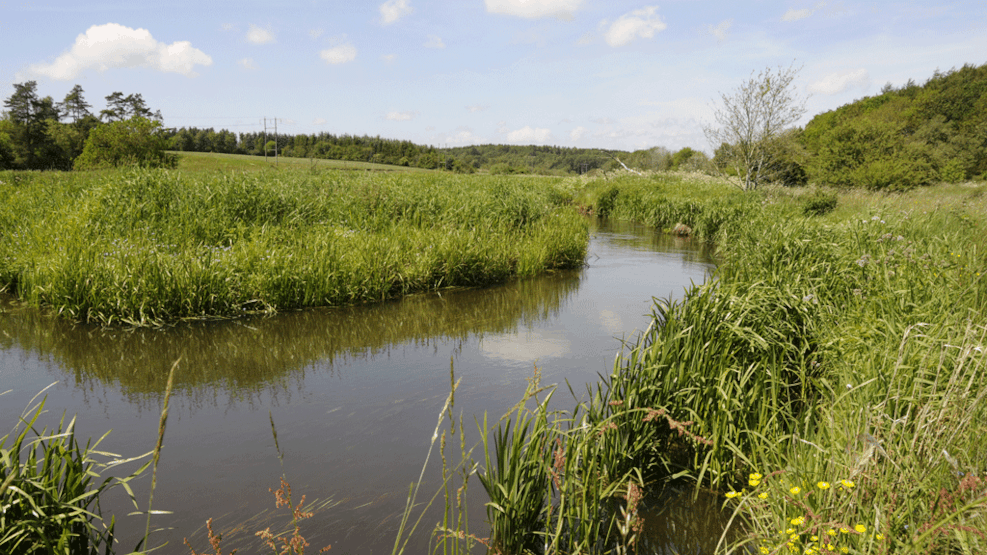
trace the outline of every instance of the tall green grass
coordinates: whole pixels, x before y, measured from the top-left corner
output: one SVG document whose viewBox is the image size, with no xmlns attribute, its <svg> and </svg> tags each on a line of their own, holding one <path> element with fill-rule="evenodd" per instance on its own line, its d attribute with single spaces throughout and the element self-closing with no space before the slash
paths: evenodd
<svg viewBox="0 0 987 555">
<path fill-rule="evenodd" d="M 652 326 L 617 359 L 612 372 L 590 388 L 588 398 L 568 413 L 550 413 L 542 400 L 491 429 L 479 477 L 490 497 L 491 544 L 502 553 L 627 552 L 639 544 L 636 500 L 666 483 L 684 481 L 730 494 L 723 500 L 733 516 L 718 549 L 730 553 L 828 553 L 980 553 L 987 547 L 987 484 L 983 477 L 987 354 L 987 260 L 979 235 L 987 221 L 981 195 L 949 189 L 934 204 L 895 197 L 842 195 L 832 212 L 805 211 L 801 196 L 782 189 L 734 198 L 725 185 L 624 178 L 588 186 L 581 200 L 616 217 L 635 217 L 666 229 L 678 221 L 705 231 L 700 235 L 716 239 L 719 266 L 707 283 L 690 288 L 681 301 L 657 301 Z"/>
<path fill-rule="evenodd" d="M 116 487 L 124 489 L 137 507 L 129 482 L 141 474 L 151 463 L 146 463 L 126 477 L 102 477 L 105 473 L 117 467 L 146 457 L 152 453 L 125 459 L 118 455 L 98 450 L 104 437 L 81 446 L 75 434 L 75 417 L 66 422 L 64 415 L 55 428 L 37 428 L 38 420 L 45 412 L 46 398 L 35 397 L 21 415 L 11 431 L 0 439 L 0 552 L 11 555 L 48 554 L 109 554 L 115 551 L 115 516 L 106 520 L 101 512 L 100 498 Z"/>
<path fill-rule="evenodd" d="M 389 175 L 299 171 L 268 174 L 188 174 L 163 170 L 94 173 L 84 177 L 74 174 L 61 178 L 27 176 L 0 183 L 0 193 L 11 200 L 0 213 L 0 284 L 22 299 L 80 321 L 145 325 L 198 317 L 230 317 L 247 313 L 376 301 L 450 286 L 478 286 L 582 264 L 587 243 L 586 224 L 567 204 L 572 195 L 563 181 L 553 179 L 525 180 L 416 174 Z"/>
</svg>

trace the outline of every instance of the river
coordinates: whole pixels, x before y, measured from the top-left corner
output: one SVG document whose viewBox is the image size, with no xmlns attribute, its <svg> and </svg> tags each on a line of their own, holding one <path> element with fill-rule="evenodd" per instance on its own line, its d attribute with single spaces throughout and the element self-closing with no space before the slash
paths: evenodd
<svg viewBox="0 0 987 555">
<path fill-rule="evenodd" d="M 574 404 L 566 380 L 578 395 L 601 374 L 609 373 L 624 340 L 631 340 L 649 324 L 653 297 L 680 296 L 691 283 L 703 281 L 712 265 L 708 251 L 698 242 L 662 235 L 632 223 L 593 221 L 586 267 L 484 289 L 442 291 L 375 305 L 301 311 L 235 321 L 187 323 L 161 330 L 126 330 L 77 325 L 10 303 L 0 315 L 0 392 L 0 425 L 6 434 L 33 395 L 48 385 L 46 425 L 56 424 L 62 413 L 78 415 L 77 435 L 97 438 L 112 429 L 99 448 L 129 457 L 152 450 L 155 443 L 168 369 L 179 359 L 152 509 L 175 513 L 154 517 L 150 545 L 168 544 L 157 553 L 189 553 L 182 540 L 189 537 L 197 551 L 208 550 L 203 526 L 209 517 L 224 536 L 224 552 L 258 553 L 254 531 L 288 522 L 284 508 L 276 511 L 270 489 L 277 489 L 282 474 L 289 480 L 296 503 L 303 493 L 317 508 L 313 517 L 302 522 L 302 533 L 311 543 L 309 553 L 331 543 L 333 553 L 390 554 L 409 485 L 419 477 L 438 416 L 450 388 L 450 364 L 462 383 L 455 397 L 455 413 L 462 414 L 471 443 L 477 438 L 474 418 L 496 420 L 519 399 L 537 364 L 543 384 L 561 384 L 555 399 L 562 407 Z M 716 519 L 712 506 L 667 495 L 653 502 L 646 517 L 654 546 L 695 544 L 697 532 L 688 530 L 690 521 Z M 117 515 L 121 554 L 130 550 L 144 531 L 144 517 L 124 515 L 134 508 L 119 489 L 103 506 Z M 484 535 L 482 487 L 474 477 L 470 486 L 472 532 Z M 426 553 L 435 513 L 430 512 L 405 552 Z M 440 461 L 434 452 L 421 494 L 426 501 L 437 488 Z M 140 508 L 146 508 L 150 472 L 134 486 Z M 283 458 L 275 449 L 272 419 Z"/>
</svg>

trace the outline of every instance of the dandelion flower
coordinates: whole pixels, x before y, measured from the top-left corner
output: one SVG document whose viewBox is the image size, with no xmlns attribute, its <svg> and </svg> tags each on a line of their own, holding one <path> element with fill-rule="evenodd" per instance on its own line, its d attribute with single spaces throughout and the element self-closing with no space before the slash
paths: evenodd
<svg viewBox="0 0 987 555">
<path fill-rule="evenodd" d="M 789 490 L 792 495 L 796 495 L 800 493 L 801 492 L 801 488 L 797 486 L 794 486 Z"/>
<path fill-rule="evenodd" d="M 867 529 L 865 525 L 861 524 L 858 524 L 854 526 L 855 530 L 860 533 L 865 533 Z"/>
<path fill-rule="evenodd" d="M 822 490 L 826 490 L 830 488 L 830 484 L 829 483 L 824 481 L 821 481 L 817 483 L 817 487 Z"/>
</svg>

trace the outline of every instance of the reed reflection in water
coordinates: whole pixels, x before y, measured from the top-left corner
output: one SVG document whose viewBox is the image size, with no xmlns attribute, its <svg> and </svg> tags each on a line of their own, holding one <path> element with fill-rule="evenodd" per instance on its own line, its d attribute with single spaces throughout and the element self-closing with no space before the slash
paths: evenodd
<svg viewBox="0 0 987 555">
<path fill-rule="evenodd" d="M 0 376 L 13 394 L 0 397 L 0 421 L 20 412 L 32 394 L 52 381 L 61 382 L 48 396 L 54 412 L 79 413 L 79 435 L 99 436 L 112 427 L 104 449 L 132 456 L 152 448 L 167 371 L 175 359 L 182 358 L 155 496 L 155 507 L 177 512 L 156 522 L 173 529 L 155 537 L 170 544 L 162 553 L 185 553 L 183 537 L 203 538 L 201 527 L 212 516 L 225 535 L 224 550 L 256 548 L 252 534 L 274 508 L 268 490 L 284 471 L 297 495 L 330 504 L 304 523 L 312 547 L 333 543 L 333 553 L 389 553 L 410 482 L 417 478 L 438 413 L 448 393 L 450 356 L 463 383 L 455 398 L 469 433 L 473 417 L 488 412 L 495 420 L 518 400 L 537 362 L 545 383 L 560 383 L 559 406 L 570 405 L 565 379 L 577 390 L 610 368 L 623 338 L 647 326 L 652 296 L 678 295 L 690 282 L 703 280 L 711 262 L 708 252 L 689 241 L 660 235 L 640 226 L 604 223 L 594 229 L 586 268 L 480 290 L 451 290 L 382 304 L 304 311 L 236 321 L 187 323 L 163 330 L 108 330 L 70 324 L 32 310 L 13 307 L 0 314 Z M 663 514 L 658 507 L 648 544 L 693 546 L 701 531 L 681 524 L 692 514 L 685 504 L 672 500 Z M 144 526 L 140 518 L 123 517 L 118 525 L 123 547 L 129 549 Z M 483 490 L 474 481 L 471 497 L 474 532 L 483 535 Z M 277 423 L 280 446 L 287 452 L 280 467 L 270 432 L 269 410 Z M 428 531 L 414 540 L 410 553 L 427 552 Z M 105 505 L 121 516 L 132 510 L 123 499 Z M 437 464 L 426 477 L 426 489 L 438 485 Z M 147 480 L 136 487 L 138 498 L 146 499 Z M 436 519 L 429 516 L 423 525 L 429 530 Z"/>
</svg>

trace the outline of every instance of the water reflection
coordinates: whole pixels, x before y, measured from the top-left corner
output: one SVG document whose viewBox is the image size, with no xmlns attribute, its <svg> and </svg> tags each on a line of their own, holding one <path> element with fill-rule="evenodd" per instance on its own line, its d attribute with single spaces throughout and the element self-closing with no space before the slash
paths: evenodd
<svg viewBox="0 0 987 555">
<path fill-rule="evenodd" d="M 155 496 L 155 508 L 176 510 L 176 515 L 159 519 L 157 525 L 173 528 L 157 536 L 171 545 L 161 553 L 186 553 L 181 544 L 213 516 L 224 533 L 251 529 L 273 506 L 267 491 L 285 471 L 296 492 L 331 503 L 307 522 L 313 547 L 333 543 L 333 553 L 390 553 L 409 483 L 418 477 L 439 410 L 448 392 L 450 358 L 464 381 L 456 396 L 456 409 L 464 414 L 470 443 L 477 438 L 471 420 L 487 411 L 495 419 L 517 401 L 535 364 L 542 370 L 543 383 L 563 383 L 556 401 L 565 404 L 567 379 L 577 392 L 610 368 L 621 341 L 648 325 L 652 297 L 678 295 L 693 281 L 702 281 L 710 265 L 709 250 L 690 240 L 661 235 L 634 224 L 603 222 L 593 226 L 587 267 L 481 290 L 451 290 L 375 305 L 304 311 L 235 321 L 187 323 L 163 330 L 123 330 L 74 325 L 31 309 L 9 305 L 0 315 L 0 389 L 15 389 L 15 394 L 0 397 L 0 424 L 16 416 L 28 398 L 54 378 L 61 383 L 48 394 L 53 414 L 79 413 L 79 434 L 99 436 L 112 427 L 104 448 L 129 455 L 146 451 L 153 446 L 166 375 L 174 360 L 182 358 Z M 645 540 L 654 553 L 706 553 L 708 533 L 697 522 L 716 522 L 717 504 L 694 505 L 675 497 L 649 502 Z M 473 481 L 470 494 L 472 532 L 484 535 L 482 489 Z M 117 524 L 123 547 L 128 549 L 145 524 L 123 518 Z M 254 549 L 252 534 L 229 534 L 224 548 Z M 280 446 L 287 451 L 283 468 L 274 451 L 268 414 L 277 421 Z M 408 552 L 427 553 L 431 515 Z M 121 515 L 132 509 L 126 500 L 105 505 Z M 134 485 L 139 499 L 146 499 L 148 481 Z M 428 473 L 425 482 L 437 484 L 437 473 Z"/>
<path fill-rule="evenodd" d="M 396 345 L 408 344 L 421 348 L 443 342 L 461 343 L 471 337 L 482 338 L 488 334 L 511 334 L 556 316 L 567 300 L 579 288 L 580 272 L 571 271 L 481 290 L 457 290 L 419 295 L 381 304 L 310 310 L 232 321 L 188 323 L 163 330 L 133 329 L 109 329 L 75 324 L 29 309 L 10 309 L 0 316 L 3 331 L 0 342 L 1 349 L 16 347 L 24 351 L 52 357 L 78 388 L 94 389 L 94 381 L 120 388 L 132 403 L 148 393 L 153 400 L 163 393 L 171 364 L 181 357 L 183 371 L 176 376 L 176 387 L 187 392 L 216 387 L 245 396 L 267 388 L 284 389 L 291 380 L 304 380 L 306 371 L 316 366 L 331 373 L 344 361 L 384 356 Z M 494 346 L 499 340 L 494 338 L 485 345 Z"/>
</svg>

